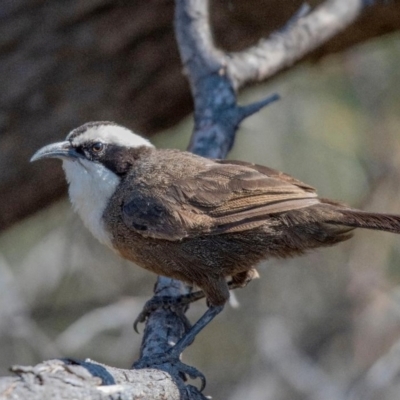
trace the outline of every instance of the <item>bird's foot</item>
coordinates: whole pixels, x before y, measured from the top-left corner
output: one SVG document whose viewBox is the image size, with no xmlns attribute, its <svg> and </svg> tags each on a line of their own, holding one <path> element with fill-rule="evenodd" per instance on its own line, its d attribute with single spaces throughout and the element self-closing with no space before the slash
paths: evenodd
<svg viewBox="0 0 400 400">
<path fill-rule="evenodd" d="M 155 368 L 159 368 L 167 370 L 167 372 L 174 370 L 173 374 L 179 374 L 184 376 L 186 381 L 187 376 L 192 379 L 200 379 L 201 383 L 200 392 L 203 391 L 206 385 L 206 379 L 204 375 L 199 371 L 195 368 L 186 364 L 182 363 L 179 358 L 179 354 L 175 351 L 173 346 L 171 349 L 164 353 L 156 354 L 150 357 L 144 357 L 139 360 L 133 364 L 133 369 Z"/>
<path fill-rule="evenodd" d="M 158 368 L 169 370 L 172 367 L 178 372 L 193 379 L 199 378 L 201 381 L 201 390 L 204 389 L 206 382 L 204 375 L 195 368 L 182 363 L 180 360 L 180 355 L 194 340 L 197 334 L 217 315 L 221 312 L 224 306 L 220 305 L 221 306 L 211 306 L 204 314 L 190 329 L 176 344 L 164 353 L 148 357 L 143 357 L 132 366 L 137 369 L 156 367 L 157 364 Z"/>
<path fill-rule="evenodd" d="M 160 308 L 169 309 L 180 314 L 182 313 L 181 309 L 185 306 L 204 297 L 204 293 L 201 291 L 197 291 L 195 292 L 175 297 L 173 296 L 155 296 L 146 302 L 142 310 L 138 316 L 135 320 L 133 326 L 135 331 L 139 334 L 138 327 L 139 323 L 144 323 L 151 313 Z M 187 319 L 187 329 L 190 329 L 191 325 Z"/>
<path fill-rule="evenodd" d="M 205 297 L 204 291 L 198 291 L 178 296 L 155 296 L 146 302 L 142 310 L 134 322 L 133 326 L 136 333 L 139 333 L 138 329 L 138 325 L 145 322 L 149 316 L 151 314 L 159 308 L 169 309 L 182 315 L 182 307 Z M 245 287 L 250 281 L 259 277 L 258 272 L 254 269 L 235 275 L 229 283 L 228 281 L 228 286 L 229 290 Z M 187 329 L 191 328 L 189 321 L 187 321 Z"/>
</svg>

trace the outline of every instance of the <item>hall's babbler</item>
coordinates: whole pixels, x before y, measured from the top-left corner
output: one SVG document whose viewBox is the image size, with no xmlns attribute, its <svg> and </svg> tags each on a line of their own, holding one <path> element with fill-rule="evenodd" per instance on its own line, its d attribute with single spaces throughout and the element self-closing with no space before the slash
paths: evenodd
<svg viewBox="0 0 400 400">
<path fill-rule="evenodd" d="M 196 334 L 221 310 L 229 297 L 229 284 L 233 287 L 243 286 L 257 274 L 254 268 L 259 261 L 274 257 L 284 258 L 299 255 L 310 249 L 333 245 L 350 238 L 355 227 L 400 233 L 400 216 L 363 212 L 333 201 L 318 197 L 314 188 L 274 169 L 240 161 L 206 159 L 187 152 L 157 149 L 147 140 L 112 122 L 90 122 L 72 131 L 63 142 L 52 144 L 41 149 L 32 157 L 32 161 L 44 158 L 61 158 L 69 185 L 69 196 L 74 207 L 87 227 L 98 240 L 113 249 L 121 256 L 154 273 L 178 279 L 199 287 L 204 292 L 210 308 L 175 349 L 174 357 L 187 346 Z"/>
</svg>

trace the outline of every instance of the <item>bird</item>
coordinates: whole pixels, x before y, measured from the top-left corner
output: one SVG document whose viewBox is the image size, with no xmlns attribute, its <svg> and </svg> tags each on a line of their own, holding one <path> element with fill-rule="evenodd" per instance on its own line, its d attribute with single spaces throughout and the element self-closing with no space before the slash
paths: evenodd
<svg viewBox="0 0 400 400">
<path fill-rule="evenodd" d="M 73 207 L 91 233 L 102 243 L 124 258 L 156 274 L 177 279 L 200 288 L 207 300 L 208 308 L 204 315 L 172 349 L 170 355 L 176 357 L 193 341 L 196 334 L 222 310 L 229 297 L 229 289 L 244 286 L 258 275 L 256 269 L 257 264 L 270 258 L 284 258 L 298 256 L 312 249 L 331 246 L 350 239 L 355 227 L 400 233 L 400 216 L 367 212 L 355 209 L 339 202 L 319 197 L 314 188 L 289 175 L 271 168 L 243 161 L 209 159 L 188 152 L 172 149 L 156 149 L 147 139 L 116 123 L 107 121 L 88 122 L 71 131 L 63 141 L 45 146 L 34 154 L 31 161 L 48 158 L 61 158 L 69 188 L 69 196 Z"/>
</svg>

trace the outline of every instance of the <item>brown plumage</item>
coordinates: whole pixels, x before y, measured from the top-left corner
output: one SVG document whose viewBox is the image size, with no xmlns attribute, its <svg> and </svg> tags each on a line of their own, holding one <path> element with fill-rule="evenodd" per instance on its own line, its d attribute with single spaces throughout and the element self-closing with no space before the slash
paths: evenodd
<svg viewBox="0 0 400 400">
<path fill-rule="evenodd" d="M 131 162 L 124 162 L 128 167 L 104 214 L 107 227 L 114 234 L 113 245 L 122 256 L 155 273 L 179 279 L 198 286 L 204 291 L 211 305 L 223 305 L 229 297 L 226 277 L 231 276 L 244 284 L 258 262 L 271 257 L 289 257 L 302 254 L 309 249 L 332 245 L 351 238 L 351 229 L 358 227 L 400 233 L 400 216 L 367 213 L 349 208 L 342 204 L 318 198 L 315 189 L 281 172 L 265 167 L 240 161 L 210 160 L 177 150 L 157 150 L 143 147 L 130 151 Z"/>
<path fill-rule="evenodd" d="M 32 160 L 51 157 L 61 158 L 69 185 L 70 199 L 85 224 L 100 241 L 116 250 L 121 256 L 153 272 L 195 284 L 203 290 L 209 304 L 208 310 L 168 352 L 157 359 L 159 363 L 172 362 L 179 364 L 179 354 L 193 341 L 196 334 L 220 312 L 229 297 L 227 278 L 231 279 L 232 287 L 244 286 L 257 275 L 255 267 L 260 261 L 272 257 L 289 257 L 301 254 L 310 249 L 333 245 L 350 238 L 352 229 L 359 227 L 400 233 L 400 216 L 369 213 L 352 209 L 342 204 L 318 197 L 314 188 L 276 170 L 240 161 L 211 160 L 175 150 L 157 150 L 145 139 L 118 125 L 108 122 L 92 122 L 75 129 L 67 136 L 66 141 L 45 146 L 33 156 Z M 155 364 L 153 359 L 149 364 L 141 363 L 141 367 Z M 145 311 L 137 320 L 142 321 L 145 316 Z"/>
<path fill-rule="evenodd" d="M 272 257 L 291 257 L 317 247 L 330 246 L 350 238 L 352 229 L 359 227 L 400 233 L 400 216 L 369 213 L 352 209 L 342 204 L 318 197 L 314 188 L 288 175 L 270 168 L 240 161 L 212 160 L 176 150 L 157 150 L 145 139 L 111 122 L 92 122 L 73 130 L 65 141 L 44 147 L 35 154 L 33 160 L 52 156 L 61 158 L 70 186 L 71 201 L 87 226 L 99 240 L 115 249 L 120 255 L 153 272 L 195 284 L 203 290 L 210 304 L 214 306 L 224 305 L 229 296 L 226 278 L 230 276 L 236 285 L 245 285 L 256 273 L 254 267 L 262 260 Z"/>
</svg>

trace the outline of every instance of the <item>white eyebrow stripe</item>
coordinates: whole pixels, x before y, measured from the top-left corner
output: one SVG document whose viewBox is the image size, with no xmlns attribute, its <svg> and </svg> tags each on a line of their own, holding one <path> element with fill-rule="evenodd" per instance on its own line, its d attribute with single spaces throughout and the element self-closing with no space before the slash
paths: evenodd
<svg viewBox="0 0 400 400">
<path fill-rule="evenodd" d="M 72 139 L 72 145 L 78 146 L 88 142 L 100 141 L 104 143 L 108 143 L 131 148 L 146 146 L 147 147 L 154 147 L 147 139 L 135 134 L 128 129 L 117 125 L 101 125 L 97 126 L 89 127 L 86 131 Z"/>
</svg>

